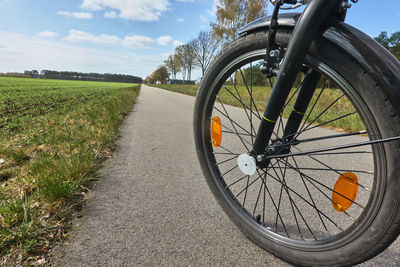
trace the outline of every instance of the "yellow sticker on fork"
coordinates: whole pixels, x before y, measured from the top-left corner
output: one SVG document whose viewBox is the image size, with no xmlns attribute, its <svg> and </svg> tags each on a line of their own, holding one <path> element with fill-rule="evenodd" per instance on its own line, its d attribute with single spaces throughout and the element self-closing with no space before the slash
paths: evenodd
<svg viewBox="0 0 400 267">
<path fill-rule="evenodd" d="M 263 115 L 263 119 L 269 122 L 273 123 L 277 122 L 272 120 L 271 120 L 267 118 L 264 116 Z"/>
</svg>

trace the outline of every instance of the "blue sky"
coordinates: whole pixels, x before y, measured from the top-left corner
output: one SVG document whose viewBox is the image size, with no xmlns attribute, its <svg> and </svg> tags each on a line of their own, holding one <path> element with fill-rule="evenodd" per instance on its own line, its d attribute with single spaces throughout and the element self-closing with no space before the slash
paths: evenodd
<svg viewBox="0 0 400 267">
<path fill-rule="evenodd" d="M 209 23 L 215 21 L 215 0 L 34 0 L 0 0 L 0 72 L 6 72 L 39 69 L 69 70 L 87 72 L 105 72 L 131 74 L 145 78 L 174 51 L 175 46 L 187 42 L 201 30 L 209 30 Z M 381 31 L 394 32 L 400 30 L 400 0 L 375 1 L 371 0 L 361 0 L 350 9 L 347 22 L 372 36 L 377 36 Z M 195 79 L 200 75 L 198 70 L 192 75 Z"/>
</svg>

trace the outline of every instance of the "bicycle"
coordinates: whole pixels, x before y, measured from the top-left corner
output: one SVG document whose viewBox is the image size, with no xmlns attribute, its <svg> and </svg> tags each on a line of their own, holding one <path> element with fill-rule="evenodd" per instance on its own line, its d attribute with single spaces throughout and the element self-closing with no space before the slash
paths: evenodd
<svg viewBox="0 0 400 267">
<path fill-rule="evenodd" d="M 239 38 L 224 49 L 215 59 L 203 78 L 196 99 L 194 117 L 194 129 L 197 154 L 206 180 L 217 201 L 227 215 L 248 238 L 269 252 L 291 263 L 302 265 L 351 265 L 363 262 L 379 254 L 395 240 L 400 230 L 400 62 L 374 40 L 344 22 L 350 1 L 336 0 L 314 0 L 310 1 L 276 0 L 273 15 L 251 23 L 240 30 Z M 307 3 L 304 12 L 279 14 L 280 8 L 294 8 Z"/>
</svg>

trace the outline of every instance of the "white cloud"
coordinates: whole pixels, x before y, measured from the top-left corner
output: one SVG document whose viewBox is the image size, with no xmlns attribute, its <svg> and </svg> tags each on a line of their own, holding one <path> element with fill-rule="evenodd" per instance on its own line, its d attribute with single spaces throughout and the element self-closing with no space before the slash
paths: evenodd
<svg viewBox="0 0 400 267">
<path fill-rule="evenodd" d="M 115 36 L 113 36 L 102 34 L 94 39 L 95 44 L 96 43 L 103 44 L 115 45 L 119 45 L 121 43 L 121 39 L 119 37 Z"/>
<path fill-rule="evenodd" d="M 129 48 L 141 48 L 139 49 L 147 48 L 152 45 L 155 41 L 151 38 L 146 36 L 135 35 L 131 35 L 133 36 L 129 36 L 125 37 L 122 43 L 123 46 Z"/>
<path fill-rule="evenodd" d="M 142 21 L 158 21 L 163 12 L 169 10 L 170 4 L 168 0 L 151 0 L 153 1 L 145 0 L 83 0 L 81 7 L 87 9 L 94 11 L 98 11 L 107 9 L 111 9 L 113 11 L 107 11 L 108 17 L 112 14 L 112 18 L 117 16 L 121 18 L 126 19 Z"/>
<path fill-rule="evenodd" d="M 69 35 L 63 39 L 72 42 L 94 42 L 95 38 L 96 38 L 94 34 L 89 33 L 77 30 L 73 30 L 73 29 L 69 31 Z"/>
<path fill-rule="evenodd" d="M 157 39 L 157 43 L 162 46 L 169 46 L 167 45 L 179 46 L 183 44 L 184 43 L 178 40 L 174 40 L 171 36 L 162 36 L 158 38 Z"/>
<path fill-rule="evenodd" d="M 81 42 L 87 42 L 100 44 L 115 45 L 120 45 L 122 41 L 119 37 L 103 34 L 99 36 L 95 36 L 94 34 L 81 31 L 73 29 L 69 31 L 69 35 L 64 38 L 64 40 L 72 42 L 80 43 Z"/>
<path fill-rule="evenodd" d="M 160 45 L 165 46 L 169 45 L 173 42 L 173 38 L 170 36 L 162 36 L 158 38 L 157 39 L 157 43 Z"/>
<path fill-rule="evenodd" d="M 144 78 L 153 72 L 157 67 L 163 63 L 165 56 L 161 54 L 141 55 L 143 54 L 134 54 L 130 51 L 116 49 L 112 51 L 99 48 L 95 48 L 85 49 L 77 47 L 75 43 L 71 45 L 67 45 L 55 40 L 39 38 L 26 35 L 16 34 L 0 30 L 0 36 L 2 36 L 2 43 L 0 51 L 0 72 L 21 72 L 25 70 L 34 69 L 40 70 L 45 69 L 86 72 L 107 73 L 118 73 L 136 75 Z"/>
<path fill-rule="evenodd" d="M 176 0 L 179 2 L 194 2 L 194 0 Z"/>
<path fill-rule="evenodd" d="M 75 18 L 82 19 L 92 19 L 93 17 L 94 16 L 90 13 L 86 12 L 73 12 L 72 14 Z"/>
<path fill-rule="evenodd" d="M 79 19 L 92 19 L 93 17 L 94 16 L 90 13 L 86 12 L 72 12 L 64 11 L 60 11 L 56 13 L 59 15 L 62 15 L 68 17 L 73 17 Z"/>
<path fill-rule="evenodd" d="M 72 13 L 67 11 L 60 11 L 56 13 L 59 15 L 66 16 L 72 16 Z"/>
<path fill-rule="evenodd" d="M 184 22 L 184 19 L 182 18 L 177 18 L 176 21 L 179 22 Z"/>
<path fill-rule="evenodd" d="M 86 32 L 77 30 L 71 29 L 68 35 L 63 39 L 70 42 L 80 43 L 84 42 L 89 43 L 110 45 L 121 46 L 121 47 L 137 49 L 143 49 L 148 48 L 155 43 L 156 43 L 162 46 L 166 46 L 170 45 L 177 46 L 184 44 L 181 41 L 175 40 L 170 36 L 161 36 L 155 40 L 149 37 L 145 36 L 137 35 L 127 36 L 122 39 L 116 36 L 108 35 L 104 34 L 97 36 L 91 33 Z"/>
<path fill-rule="evenodd" d="M 36 35 L 40 37 L 51 38 L 58 36 L 58 34 L 54 32 L 50 31 L 43 31 L 45 32 L 40 32 Z"/>
<path fill-rule="evenodd" d="M 104 17 L 107 18 L 117 18 L 118 16 L 118 14 L 114 11 L 107 11 L 109 12 L 105 12 Z"/>
</svg>

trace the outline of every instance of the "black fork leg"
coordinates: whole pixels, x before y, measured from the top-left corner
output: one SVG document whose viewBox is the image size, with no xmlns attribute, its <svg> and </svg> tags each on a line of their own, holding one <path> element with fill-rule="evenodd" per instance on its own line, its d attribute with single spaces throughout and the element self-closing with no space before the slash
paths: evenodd
<svg viewBox="0 0 400 267">
<path fill-rule="evenodd" d="M 288 96 L 291 90 L 293 84 L 305 58 L 307 52 L 313 39 L 323 32 L 326 29 L 327 25 L 342 1 L 343 0 L 313 0 L 306 8 L 294 30 L 281 68 L 274 86 L 257 133 L 253 148 L 252 154 L 255 156 L 263 154 L 271 137 L 277 120 Z"/>
<path fill-rule="evenodd" d="M 289 142 L 294 139 L 300 125 L 310 103 L 315 91 L 321 76 L 321 74 L 314 70 L 305 75 L 303 82 L 301 86 L 297 97 L 288 120 L 283 134 L 283 138 L 285 142 Z"/>
</svg>

